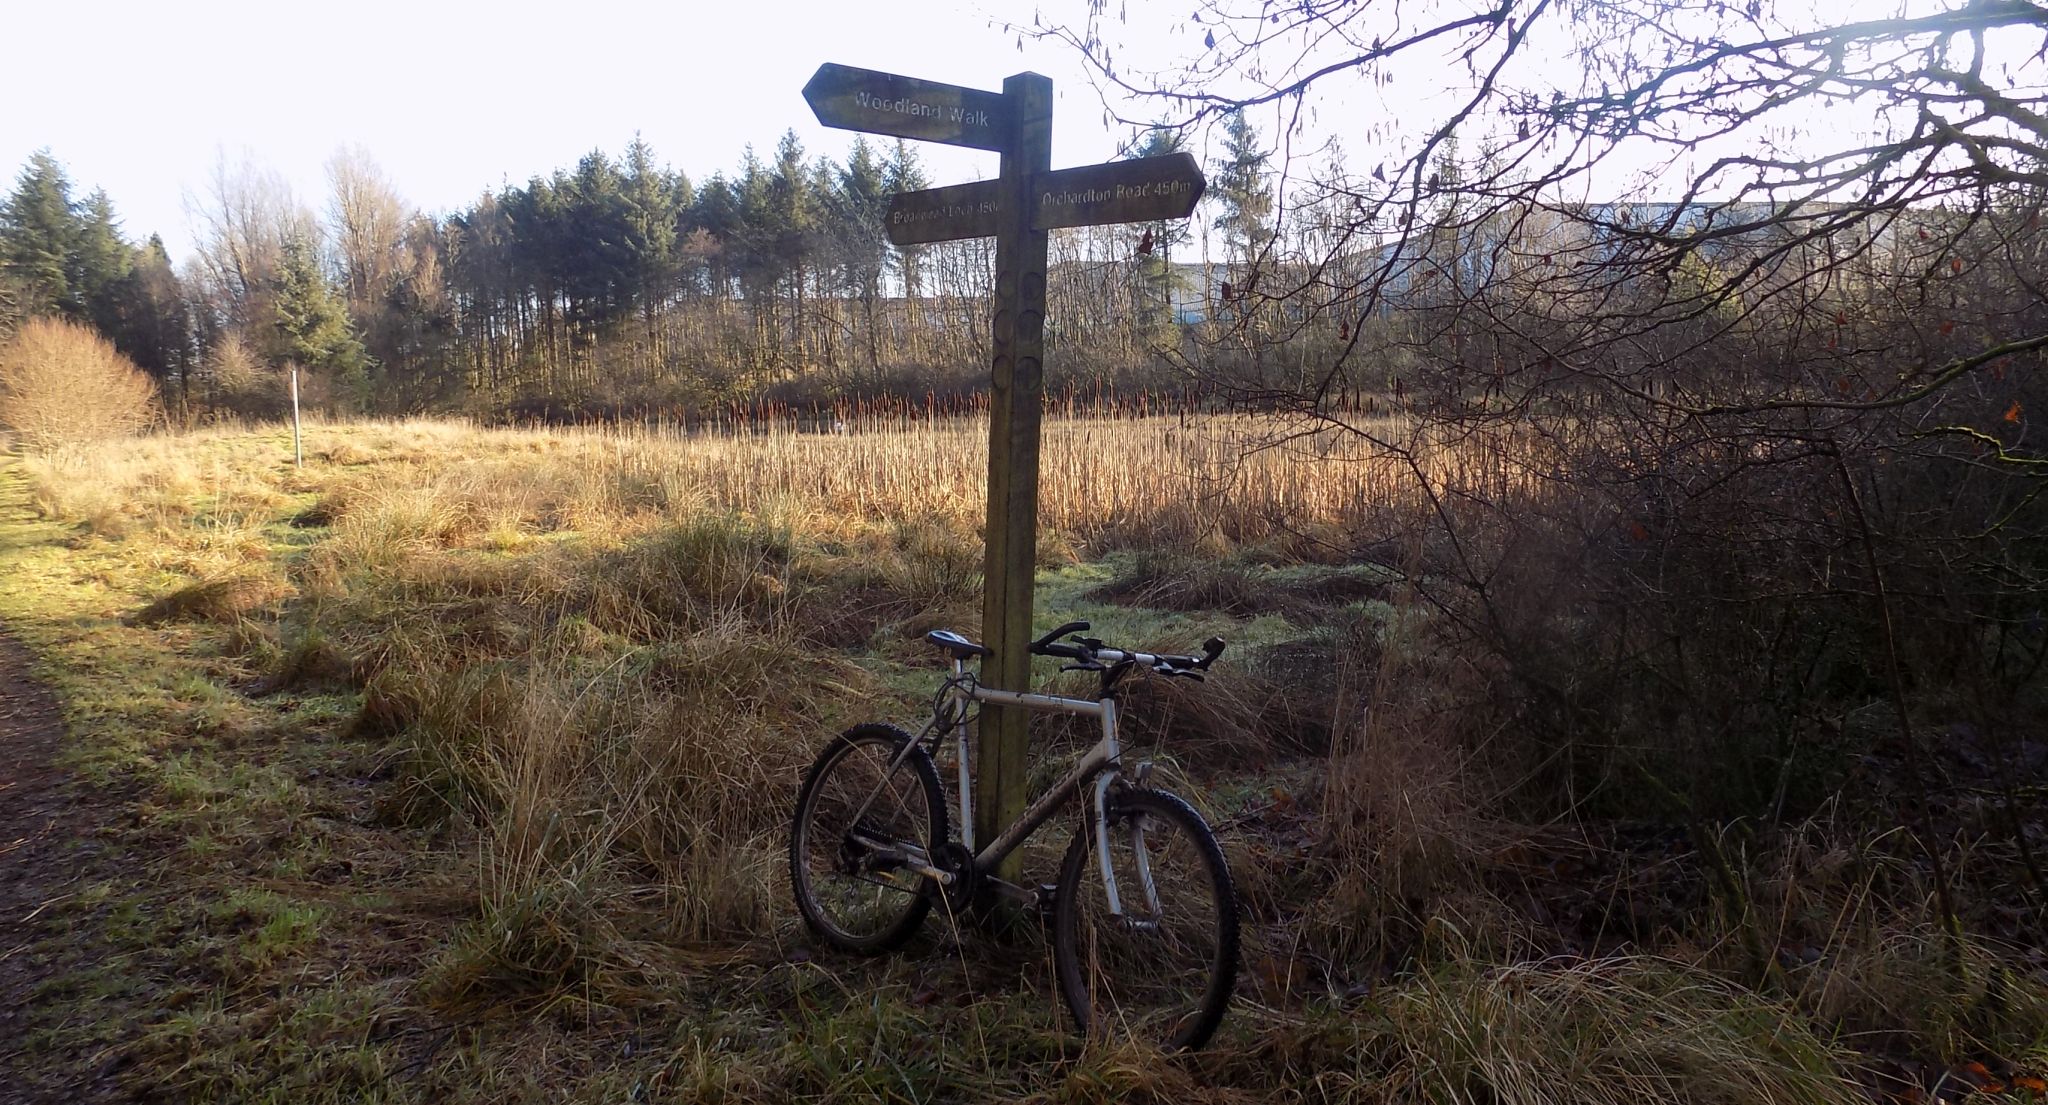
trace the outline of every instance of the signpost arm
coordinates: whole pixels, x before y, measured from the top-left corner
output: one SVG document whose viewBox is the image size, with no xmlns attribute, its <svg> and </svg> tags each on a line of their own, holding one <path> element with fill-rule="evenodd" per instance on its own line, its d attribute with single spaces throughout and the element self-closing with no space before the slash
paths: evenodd
<svg viewBox="0 0 2048 1105">
<path fill-rule="evenodd" d="M 994 654 L 982 664 L 983 681 L 1001 690 L 1029 690 L 1035 556 L 1048 233 L 1032 229 L 1034 177 L 1050 170 L 1052 83 L 1047 77 L 1025 72 L 1005 79 L 1003 92 L 1011 107 L 1011 137 L 1002 155 L 999 182 L 1000 221 L 997 236 L 983 638 Z M 991 705 L 984 710 L 976 763 L 975 840 L 993 840 L 1024 811 L 1027 797 L 1028 711 Z M 1005 861 L 999 876 L 1014 880 L 1021 857 L 1014 854 Z"/>
</svg>

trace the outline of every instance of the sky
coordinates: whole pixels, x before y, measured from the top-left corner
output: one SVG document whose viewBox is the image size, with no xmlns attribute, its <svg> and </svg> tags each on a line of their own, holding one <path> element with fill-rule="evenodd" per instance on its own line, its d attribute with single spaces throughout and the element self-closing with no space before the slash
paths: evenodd
<svg viewBox="0 0 2048 1105">
<path fill-rule="evenodd" d="M 799 92 L 819 64 L 829 61 L 997 91 L 1005 75 L 1032 69 L 1055 80 L 1055 166 L 1108 160 L 1119 146 L 1071 53 L 1001 32 L 986 7 L 940 3 L 905 5 L 779 0 L 749 3 L 493 0 L 352 0 L 347 5 L 229 0 L 105 0 L 91 5 L 23 2 L 5 17 L 16 41 L 40 48 L 9 48 L 0 83 L 0 169 L 8 183 L 34 151 L 48 147 L 80 190 L 106 189 L 132 240 L 160 232 L 177 260 L 193 242 L 184 199 L 202 194 L 220 156 L 278 171 L 315 211 L 326 203 L 325 163 L 342 145 L 364 146 L 407 200 L 431 213 L 459 209 L 484 191 L 568 167 L 593 148 L 617 155 L 640 133 L 669 164 L 698 179 L 736 165 L 749 142 L 766 157 L 784 130 L 793 128 L 810 152 L 842 156 L 855 136 L 818 126 Z M 994 176 L 997 155 L 920 142 L 918 149 L 934 185 Z"/>
<path fill-rule="evenodd" d="M 431 213 L 448 213 L 499 187 L 569 167 L 594 148 L 617 156 L 638 133 L 669 164 L 698 180 L 736 166 L 749 142 L 767 157 L 783 131 L 793 128 L 810 153 L 842 157 L 855 136 L 819 126 L 799 93 L 819 64 L 829 61 L 995 91 L 1008 74 L 1031 69 L 1055 81 L 1054 167 L 1110 160 L 1133 132 L 1108 125 L 1102 102 L 1071 49 L 1004 31 L 999 19 L 1034 20 L 1080 22 L 1091 0 L 938 0 L 918 6 L 822 0 L 580 0 L 363 0 L 315 5 L 293 0 L 103 0 L 77 6 L 19 0 L 5 19 L 14 36 L 0 74 L 0 181 L 12 177 L 35 150 L 47 148 L 67 167 L 77 190 L 106 189 L 131 240 L 161 233 L 176 260 L 188 257 L 194 240 L 187 203 L 202 196 L 219 162 L 279 172 L 310 210 L 325 206 L 327 161 L 344 145 L 365 148 L 406 200 Z M 1400 148 L 1408 131 L 1450 106 L 1466 77 L 1442 59 L 1404 55 L 1381 84 L 1321 83 L 1304 132 L 1281 147 L 1305 169 L 1325 138 L 1341 141 L 1358 173 Z M 1205 0 L 1118 0 L 1130 18 L 1104 24 L 1121 67 L 1167 68 L 1202 51 L 1204 27 L 1184 14 Z M 1803 19 L 1868 18 L 1955 0 L 1775 0 L 1771 12 Z M 996 154 L 917 142 L 930 181 L 937 186 L 994 176 Z M 1667 184 L 1679 178 L 1665 165 L 1620 158 L 1585 185 L 1616 195 L 1650 195 L 1624 174 L 1640 169 Z M 1560 47 L 1531 76 L 1569 88 L 1587 79 Z M 1852 115 L 1812 127 L 1829 141 L 1869 120 Z M 1281 131 L 1281 104 L 1253 122 L 1270 139 Z M 1194 152 L 1207 160 L 1214 135 L 1195 135 Z M 1432 0 L 1440 11 L 1479 0 Z"/>
</svg>

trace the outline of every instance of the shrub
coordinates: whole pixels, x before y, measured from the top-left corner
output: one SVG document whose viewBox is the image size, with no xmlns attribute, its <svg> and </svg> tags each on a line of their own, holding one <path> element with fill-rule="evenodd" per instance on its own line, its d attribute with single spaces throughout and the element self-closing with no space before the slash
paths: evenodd
<svg viewBox="0 0 2048 1105">
<path fill-rule="evenodd" d="M 0 423 L 16 431 L 27 448 L 40 451 L 112 437 L 125 436 L 144 428 L 154 418 L 156 397 L 153 383 L 130 361 L 90 328 L 63 320 L 46 318 L 28 321 L 0 353 Z"/>
<path fill-rule="evenodd" d="M 212 402 L 217 414 L 259 421 L 280 420 L 289 414 L 289 394 L 287 385 L 278 372 L 265 366 L 241 335 L 230 332 L 222 337 L 206 355 L 205 368 L 212 382 Z"/>
</svg>

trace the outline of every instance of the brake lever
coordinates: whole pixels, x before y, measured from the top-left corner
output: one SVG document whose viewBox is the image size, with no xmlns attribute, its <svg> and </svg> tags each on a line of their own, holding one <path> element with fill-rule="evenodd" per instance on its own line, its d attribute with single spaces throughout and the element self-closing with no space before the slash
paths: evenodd
<svg viewBox="0 0 2048 1105">
<path fill-rule="evenodd" d="M 1106 670 L 1101 664 L 1086 664 L 1084 665 L 1063 665 L 1059 670 L 1063 672 L 1100 672 Z"/>
</svg>

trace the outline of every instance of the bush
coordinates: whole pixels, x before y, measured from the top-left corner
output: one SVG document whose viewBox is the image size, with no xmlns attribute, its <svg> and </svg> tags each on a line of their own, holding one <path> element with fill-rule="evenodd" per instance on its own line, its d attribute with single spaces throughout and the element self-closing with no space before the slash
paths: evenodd
<svg viewBox="0 0 2048 1105">
<path fill-rule="evenodd" d="M 279 372 L 265 366 L 239 334 L 230 333 L 223 336 L 206 355 L 205 368 L 212 382 L 211 400 L 215 414 L 257 421 L 273 421 L 288 417 L 290 410 L 288 385 Z"/>
<path fill-rule="evenodd" d="M 57 318 L 28 321 L 0 353 L 0 423 L 16 431 L 27 448 L 40 451 L 135 433 L 149 424 L 155 415 L 155 386 L 136 366 L 90 328 Z"/>
</svg>

